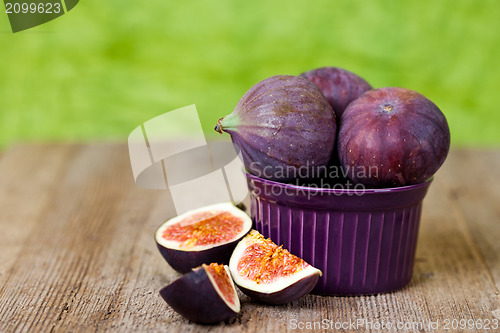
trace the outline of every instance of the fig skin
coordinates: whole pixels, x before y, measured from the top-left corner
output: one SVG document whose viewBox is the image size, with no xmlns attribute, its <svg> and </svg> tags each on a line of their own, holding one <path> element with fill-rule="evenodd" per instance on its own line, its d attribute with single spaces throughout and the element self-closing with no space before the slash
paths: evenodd
<svg viewBox="0 0 500 333">
<path fill-rule="evenodd" d="M 245 235 L 229 243 L 221 245 L 215 246 L 212 248 L 200 251 L 182 251 L 165 247 L 156 241 L 156 243 L 160 253 L 170 266 L 175 270 L 181 273 L 188 273 L 195 267 L 213 262 L 216 262 L 224 264 L 229 264 L 229 260 L 234 249 L 238 243 Z"/>
<path fill-rule="evenodd" d="M 318 87 L 332 107 L 337 117 L 337 122 L 339 122 L 346 107 L 354 100 L 360 96 L 365 92 L 372 89 L 372 87 L 369 83 L 359 76 L 351 72 L 341 68 L 335 67 L 322 67 L 302 73 L 301 75 L 312 82 Z"/>
<path fill-rule="evenodd" d="M 301 174 L 312 175 L 314 168 L 327 165 L 334 147 L 336 135 L 336 124 L 335 113 L 320 91 L 313 83 L 302 77 L 289 75 L 278 75 L 266 79 L 258 83 L 248 90 L 240 100 L 231 114 L 219 120 L 215 130 L 221 133 L 224 131 L 230 134 L 234 144 L 240 149 L 245 167 L 251 173 L 259 177 L 283 182 L 295 179 Z"/>
<path fill-rule="evenodd" d="M 348 174 L 352 181 L 374 187 L 394 187 L 415 184 L 423 182 L 432 176 L 443 163 L 447 156 L 450 144 L 450 132 L 445 116 L 435 104 L 422 95 L 409 89 L 394 87 L 388 87 L 368 91 L 349 105 L 342 116 L 338 143 L 339 159 L 344 170 L 349 170 Z"/>
<path fill-rule="evenodd" d="M 297 295 L 303 296 L 311 292 L 316 285 L 320 276 L 319 274 L 314 274 L 304 278 L 280 291 L 272 293 L 262 293 L 254 290 L 248 289 L 240 285 L 237 286 L 242 292 L 256 301 L 268 304 L 276 305 L 289 303 L 298 299 Z"/>
<path fill-rule="evenodd" d="M 216 291 L 205 270 L 200 267 L 181 277 L 160 290 L 160 295 L 174 310 L 187 319 L 202 324 L 215 324 L 235 317 L 239 313 L 234 311 L 230 308 Z"/>
</svg>

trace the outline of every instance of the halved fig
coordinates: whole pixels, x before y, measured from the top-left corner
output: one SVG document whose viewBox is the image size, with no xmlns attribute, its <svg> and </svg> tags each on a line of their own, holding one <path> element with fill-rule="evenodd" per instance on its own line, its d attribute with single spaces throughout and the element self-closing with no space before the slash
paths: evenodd
<svg viewBox="0 0 500 333">
<path fill-rule="evenodd" d="M 269 239 L 265 239 L 259 232 L 253 230 L 238 243 L 230 259 L 229 268 L 234 281 L 243 293 L 258 301 L 270 304 L 284 304 L 295 300 L 310 292 L 315 286 L 322 272 L 307 263 L 302 259 L 292 254 L 281 246 L 277 245 Z"/>
<path fill-rule="evenodd" d="M 232 252 L 239 240 L 245 236 L 251 228 L 252 224 L 251 218 L 244 212 L 236 207 L 231 203 L 221 203 L 204 207 L 184 213 L 167 221 L 158 228 L 155 234 L 155 238 L 159 251 L 172 268 L 182 273 L 188 273 L 191 269 L 201 265 L 216 262 L 228 264 Z"/>
<path fill-rule="evenodd" d="M 208 265 L 204 264 L 200 267 L 194 269 L 189 273 L 176 280 L 169 285 L 160 290 L 160 295 L 174 310 L 187 319 L 196 322 L 206 324 L 214 324 L 231 318 L 237 315 L 240 310 L 240 302 L 233 282 L 231 278 L 228 266 L 215 263 Z"/>
</svg>

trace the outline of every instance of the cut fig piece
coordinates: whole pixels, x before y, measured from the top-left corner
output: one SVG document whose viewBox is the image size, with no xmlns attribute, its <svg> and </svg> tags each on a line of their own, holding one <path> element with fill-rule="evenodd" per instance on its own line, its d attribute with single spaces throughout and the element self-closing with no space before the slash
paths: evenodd
<svg viewBox="0 0 500 333">
<path fill-rule="evenodd" d="M 214 324 L 232 318 L 238 314 L 240 310 L 240 302 L 233 282 L 230 274 L 228 266 L 215 263 L 208 265 L 203 265 L 193 270 L 189 273 L 176 280 L 169 285 L 160 290 L 160 295 L 174 310 L 187 319 L 198 323 L 207 324 Z"/>
<path fill-rule="evenodd" d="M 193 268 L 214 262 L 228 264 L 232 252 L 239 240 L 245 236 L 252 227 L 252 219 L 244 212 L 228 202 L 204 207 L 184 213 L 167 221 L 158 228 L 155 234 L 155 238 L 159 251 L 172 268 L 181 273 L 187 273 Z"/>
<path fill-rule="evenodd" d="M 310 292 L 315 286 L 322 272 L 307 263 L 302 259 L 292 254 L 281 246 L 277 245 L 269 239 L 265 239 L 259 232 L 253 230 L 238 243 L 231 257 L 229 266 L 231 274 L 235 283 L 243 293 L 260 302 L 271 304 L 284 304 L 295 300 Z"/>
</svg>

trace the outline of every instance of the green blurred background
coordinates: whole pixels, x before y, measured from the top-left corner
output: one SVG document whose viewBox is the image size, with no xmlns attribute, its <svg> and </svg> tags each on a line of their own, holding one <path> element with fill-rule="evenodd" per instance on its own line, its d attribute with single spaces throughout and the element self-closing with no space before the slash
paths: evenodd
<svg viewBox="0 0 500 333">
<path fill-rule="evenodd" d="M 173 109 L 196 103 L 206 135 L 219 135 L 212 130 L 217 119 L 229 113 L 246 90 L 261 79 L 278 74 L 296 74 L 320 66 L 340 66 L 363 77 L 375 87 L 403 86 L 423 93 L 440 107 L 449 121 L 453 146 L 500 146 L 500 0 L 384 1 L 327 0 L 315 1 L 228 1 L 157 0 L 126 2 L 120 0 L 94 1 L 85 0 L 63 17 L 36 28 L 12 34 L 6 13 L 0 14 L 0 149 L 21 142 L 126 140 L 129 133 L 142 122 Z M 172 124 L 183 128 L 189 133 L 191 124 Z"/>
</svg>

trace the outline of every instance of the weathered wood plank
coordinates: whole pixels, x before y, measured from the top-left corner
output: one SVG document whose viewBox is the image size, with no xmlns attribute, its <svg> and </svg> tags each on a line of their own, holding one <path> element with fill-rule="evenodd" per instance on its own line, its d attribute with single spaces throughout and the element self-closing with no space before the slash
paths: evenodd
<svg viewBox="0 0 500 333">
<path fill-rule="evenodd" d="M 0 244 L 1 248 L 0 255 L 0 295 L 4 281 L 9 278 L 11 269 L 17 257 L 18 253 L 23 247 L 30 230 L 38 224 L 40 215 L 45 206 L 50 202 L 51 198 L 49 194 L 57 186 L 60 175 L 67 167 L 69 157 L 78 152 L 78 146 L 34 145 L 30 146 L 16 147 L 3 154 L 0 160 L 0 226 L 2 231 L 0 235 Z"/>
<path fill-rule="evenodd" d="M 497 293 L 500 288 L 500 243 L 499 239 L 500 233 L 500 154 L 496 151 L 485 150 L 481 151 L 459 150 L 450 156 L 450 169 L 441 177 L 445 184 L 447 195 L 454 198 L 457 206 L 455 207 L 459 214 L 458 218 L 466 222 L 472 237 L 481 254 L 481 259 L 488 267 L 491 274 L 490 278 L 496 289 Z"/>
<path fill-rule="evenodd" d="M 290 304 L 279 306 L 260 305 L 242 295 L 242 313 L 227 323 L 207 327 L 188 322 L 169 308 L 159 297 L 158 290 L 179 276 L 163 260 L 156 249 L 153 234 L 157 226 L 173 215 L 171 199 L 167 191 L 142 190 L 133 183 L 125 145 L 106 144 L 85 146 L 22 146 L 6 152 L 0 163 L 0 228 L 6 231 L 0 234 L 0 331 L 53 331 L 66 332 L 87 331 L 258 332 L 295 332 L 294 324 L 319 323 L 344 326 L 344 331 L 358 331 L 371 322 L 376 333 L 382 323 L 414 325 L 406 331 L 434 332 L 430 323 L 439 321 L 441 331 L 445 319 L 493 319 L 500 302 L 497 293 L 500 269 L 498 258 L 498 198 L 500 152 L 453 151 L 448 160 L 435 178 L 424 204 L 414 278 L 408 287 L 390 294 L 358 297 L 331 297 L 310 295 Z M 487 177 L 491 182 L 479 191 L 476 183 L 487 170 L 482 164 L 482 159 L 497 169 Z M 478 173 L 475 177 L 463 179 L 471 170 Z M 481 200 L 485 192 L 490 197 Z"/>
<path fill-rule="evenodd" d="M 490 309 L 494 317 L 500 320 L 500 205 L 500 155 L 499 151 L 485 150 L 480 151 L 460 150 L 450 156 L 451 161 L 449 170 L 442 177 L 448 196 L 454 198 L 455 204 L 454 209 L 457 213 L 457 219 L 466 225 L 470 233 L 472 243 L 478 255 L 478 259 L 486 268 L 484 272 L 492 287 L 493 293 L 489 294 L 491 298 L 496 300 L 496 306 Z"/>
</svg>

